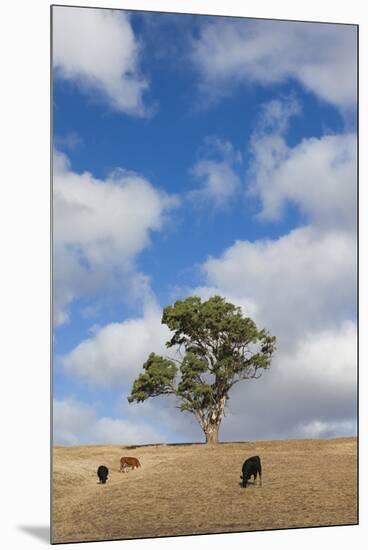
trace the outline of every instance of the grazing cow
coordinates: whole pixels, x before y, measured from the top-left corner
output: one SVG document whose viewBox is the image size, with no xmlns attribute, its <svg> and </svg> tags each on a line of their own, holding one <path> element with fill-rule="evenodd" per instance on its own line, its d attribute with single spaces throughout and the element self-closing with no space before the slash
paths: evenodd
<svg viewBox="0 0 368 550">
<path fill-rule="evenodd" d="M 120 462 L 120 472 L 124 472 L 127 467 L 131 467 L 132 471 L 133 469 L 141 467 L 141 465 L 138 459 L 134 457 L 121 457 Z"/>
<path fill-rule="evenodd" d="M 97 473 L 99 480 L 100 483 L 105 484 L 108 478 L 108 474 L 109 472 L 107 467 L 103 465 L 100 465 L 98 468 Z"/>
<path fill-rule="evenodd" d="M 260 457 L 258 456 L 254 456 L 247 459 L 244 463 L 242 467 L 242 474 L 240 477 L 242 480 L 242 484 L 243 488 L 246 488 L 248 480 L 249 480 L 253 474 L 254 481 L 259 473 L 260 486 L 262 483 L 262 473 Z"/>
</svg>

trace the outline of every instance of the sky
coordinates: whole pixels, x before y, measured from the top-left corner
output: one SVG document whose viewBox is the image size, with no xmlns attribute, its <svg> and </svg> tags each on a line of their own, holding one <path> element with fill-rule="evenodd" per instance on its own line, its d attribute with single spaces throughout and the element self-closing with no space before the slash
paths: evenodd
<svg viewBox="0 0 368 550">
<path fill-rule="evenodd" d="M 233 441 L 355 435 L 357 375 L 356 259 L 356 153 L 356 26 L 65 7 L 53 7 L 53 311 L 54 315 L 53 404 L 54 444 L 183 442 L 204 440 L 193 415 L 178 411 L 174 397 L 158 397 L 141 404 L 129 404 L 126 398 L 150 351 L 165 355 L 169 331 L 161 322 L 162 307 L 194 294 L 206 299 L 217 293 L 242 308 L 243 312 L 277 337 L 277 350 L 270 369 L 258 381 L 244 381 L 233 387 L 220 431 L 220 441 Z"/>
</svg>

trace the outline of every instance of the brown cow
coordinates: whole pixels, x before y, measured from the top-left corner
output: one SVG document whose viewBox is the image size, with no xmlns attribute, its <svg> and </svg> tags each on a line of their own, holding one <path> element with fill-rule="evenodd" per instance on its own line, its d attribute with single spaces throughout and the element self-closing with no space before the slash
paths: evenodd
<svg viewBox="0 0 368 550">
<path fill-rule="evenodd" d="M 134 457 L 121 457 L 120 462 L 120 472 L 124 472 L 126 468 L 130 466 L 132 470 L 133 470 L 142 466 L 141 465 L 138 459 Z"/>
</svg>

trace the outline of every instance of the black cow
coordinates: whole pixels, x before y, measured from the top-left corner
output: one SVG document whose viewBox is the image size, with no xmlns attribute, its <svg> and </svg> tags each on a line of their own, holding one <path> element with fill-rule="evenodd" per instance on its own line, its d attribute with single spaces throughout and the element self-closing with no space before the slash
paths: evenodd
<svg viewBox="0 0 368 550">
<path fill-rule="evenodd" d="M 103 465 L 100 465 L 97 471 L 97 475 L 99 479 L 100 483 L 105 484 L 108 478 L 108 474 L 109 472 L 107 467 Z"/>
<path fill-rule="evenodd" d="M 253 476 L 255 481 L 258 473 L 259 475 L 260 484 L 262 484 L 262 471 L 260 457 L 258 456 L 254 456 L 247 459 L 244 463 L 242 467 L 242 474 L 240 477 L 242 480 L 242 484 L 243 488 L 246 488 L 248 480 Z"/>
</svg>

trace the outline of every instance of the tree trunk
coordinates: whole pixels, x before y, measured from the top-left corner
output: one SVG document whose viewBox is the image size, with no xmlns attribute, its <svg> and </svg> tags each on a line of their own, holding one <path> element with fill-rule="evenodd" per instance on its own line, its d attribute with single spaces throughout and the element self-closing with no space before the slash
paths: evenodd
<svg viewBox="0 0 368 550">
<path fill-rule="evenodd" d="M 202 427 L 206 438 L 206 443 L 210 444 L 214 444 L 218 443 L 218 434 L 221 422 L 223 418 L 226 401 L 226 397 L 222 397 L 218 402 L 214 408 L 210 410 L 206 421 Z"/>
<path fill-rule="evenodd" d="M 217 444 L 218 442 L 218 438 L 219 424 L 209 424 L 206 429 L 205 432 L 206 444 Z"/>
</svg>

